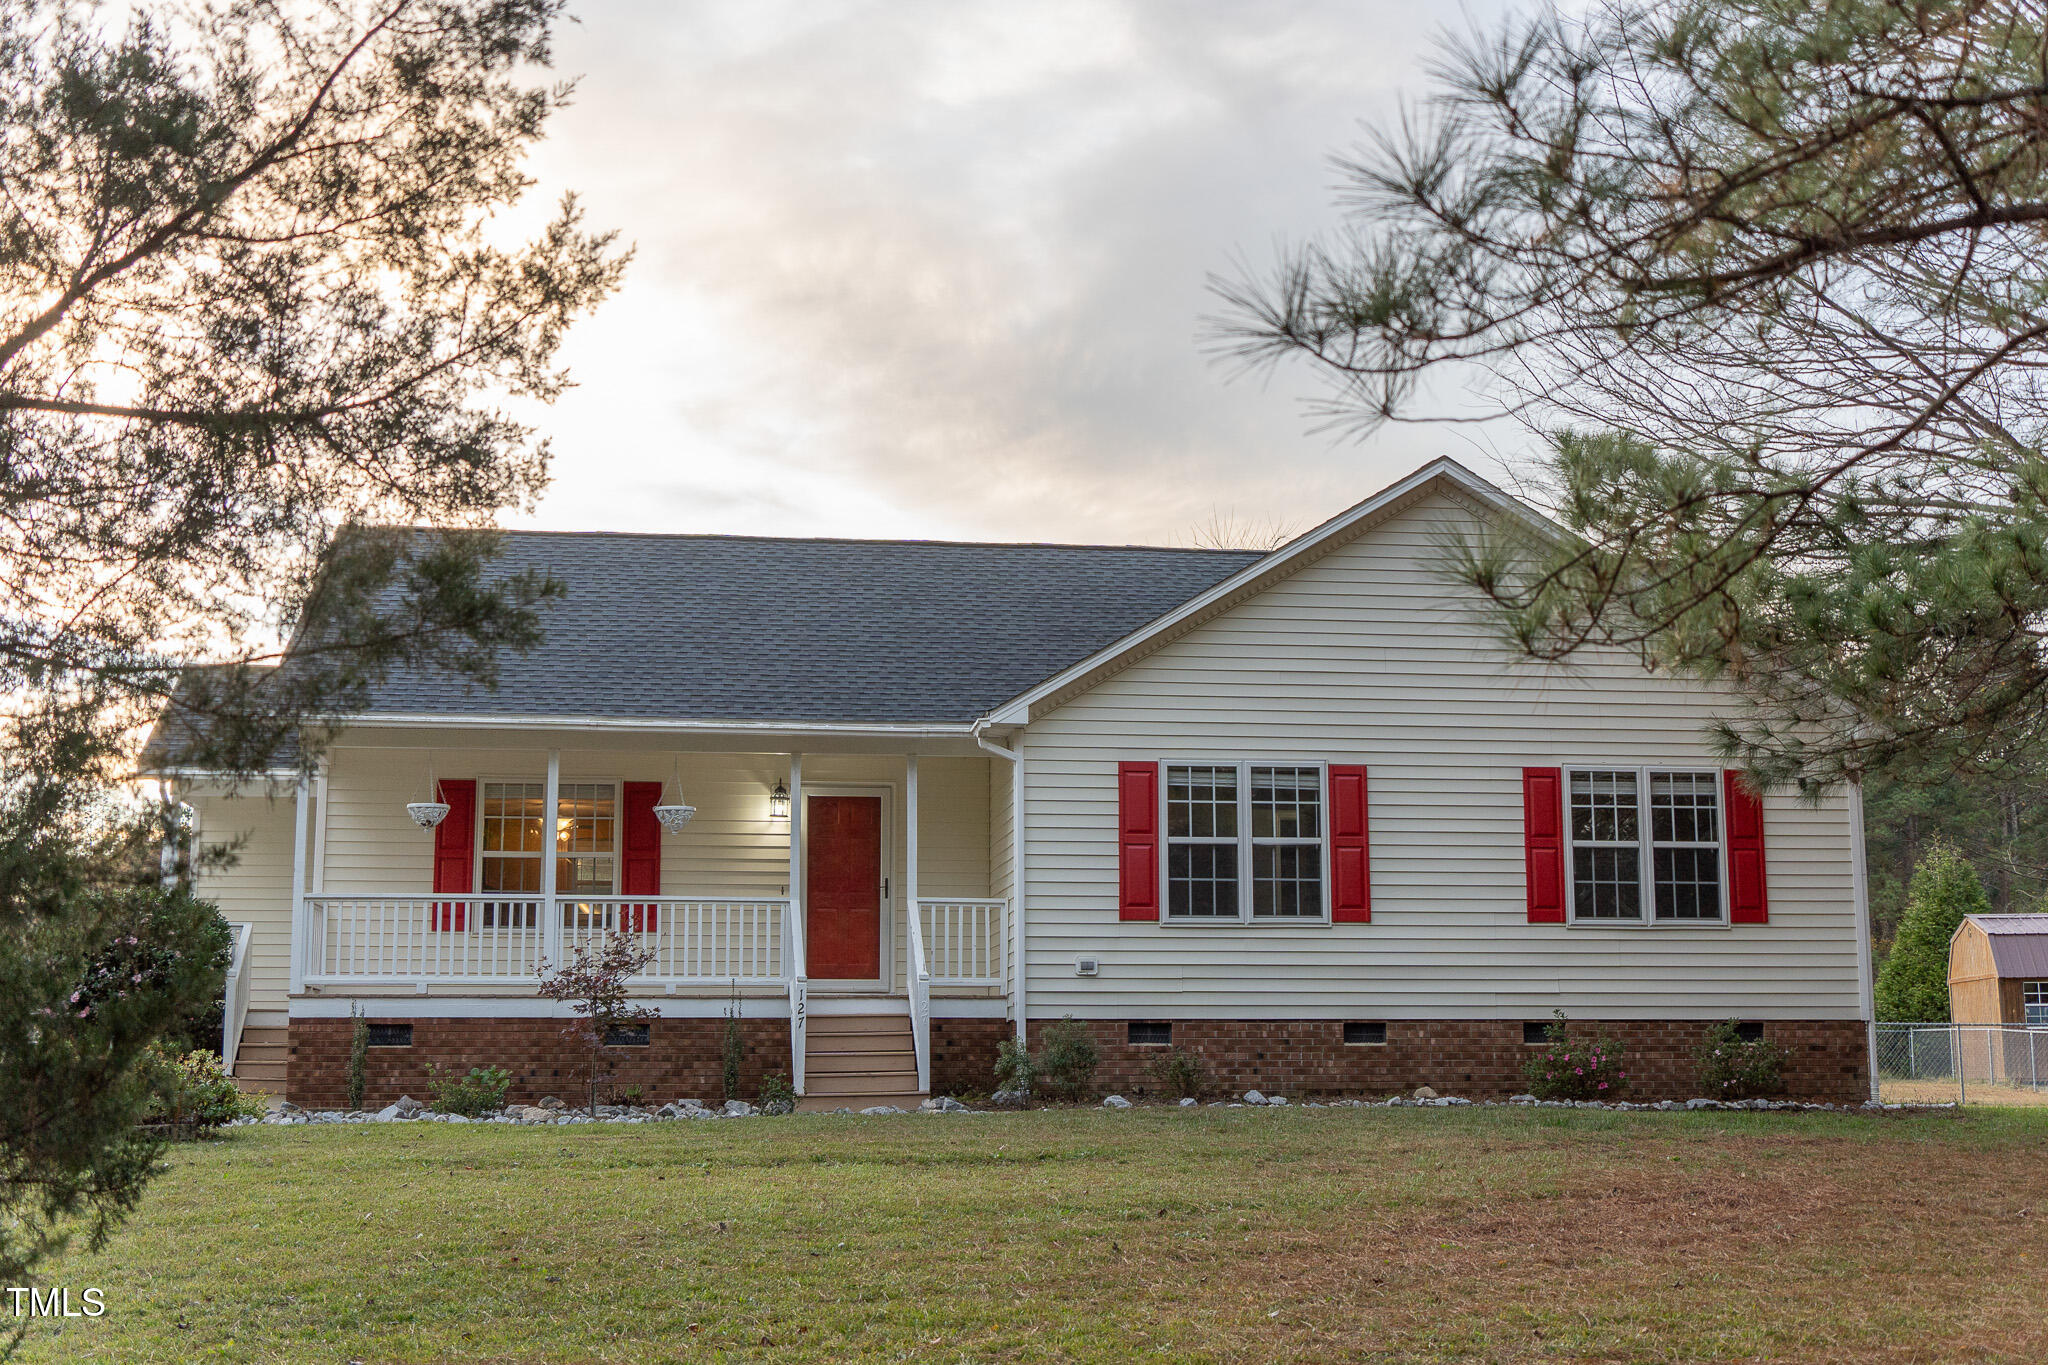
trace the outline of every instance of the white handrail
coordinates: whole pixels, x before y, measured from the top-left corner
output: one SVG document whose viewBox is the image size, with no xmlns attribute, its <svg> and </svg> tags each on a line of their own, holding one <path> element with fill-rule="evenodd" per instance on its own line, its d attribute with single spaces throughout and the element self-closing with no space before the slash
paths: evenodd
<svg viewBox="0 0 2048 1365">
<path fill-rule="evenodd" d="M 806 945 L 801 908 L 792 900 L 785 902 L 787 921 L 786 940 L 790 948 L 788 983 L 790 1021 L 792 1089 L 799 1096 L 806 1094 L 807 978 Z"/>
<path fill-rule="evenodd" d="M 909 992 L 919 1091 L 928 1094 L 930 1087 L 930 1000 L 931 974 L 928 968 L 919 900 L 912 899 L 907 902 L 910 971 Z"/>
<path fill-rule="evenodd" d="M 224 984 L 221 1058 L 223 1072 L 233 1075 L 241 1037 L 244 1030 L 248 1010 L 249 978 L 247 959 L 253 925 L 244 922 L 230 925 L 234 935 L 234 944 Z"/>
</svg>

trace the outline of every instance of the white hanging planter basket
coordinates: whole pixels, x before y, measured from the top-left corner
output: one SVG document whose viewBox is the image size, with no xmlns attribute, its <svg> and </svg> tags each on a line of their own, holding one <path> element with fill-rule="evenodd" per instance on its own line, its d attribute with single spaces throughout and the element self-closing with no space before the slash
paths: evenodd
<svg viewBox="0 0 2048 1365">
<path fill-rule="evenodd" d="M 676 804 L 654 805 L 653 813 L 663 829 L 670 833 L 678 833 L 690 822 L 696 812 L 696 808 L 690 805 Z"/>
<path fill-rule="evenodd" d="M 434 829 L 446 818 L 451 808 L 447 802 L 408 802 L 406 809 L 408 816 L 422 829 Z"/>
</svg>

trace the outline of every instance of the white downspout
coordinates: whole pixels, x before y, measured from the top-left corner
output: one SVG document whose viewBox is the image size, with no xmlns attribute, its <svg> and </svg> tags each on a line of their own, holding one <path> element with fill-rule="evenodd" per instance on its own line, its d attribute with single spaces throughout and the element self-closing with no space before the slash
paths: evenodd
<svg viewBox="0 0 2048 1365">
<path fill-rule="evenodd" d="M 991 754 L 1009 760 L 1012 769 L 1011 930 L 1015 968 L 1012 989 L 1016 1036 L 1020 1046 L 1028 1044 L 1026 1000 L 1025 917 L 1026 894 L 1025 862 L 1025 768 L 1020 742 L 1015 750 L 991 742 L 977 728 L 973 736 L 978 746 Z"/>
<path fill-rule="evenodd" d="M 1864 810 L 1861 782 L 1859 777 L 1849 783 L 1849 814 L 1851 822 L 1851 840 L 1853 901 L 1857 938 L 1857 961 L 1859 1005 L 1866 1027 L 1867 1058 L 1870 1099 L 1876 1101 L 1880 1099 L 1873 973 L 1871 960 L 1872 944 L 1867 878 Z"/>
</svg>

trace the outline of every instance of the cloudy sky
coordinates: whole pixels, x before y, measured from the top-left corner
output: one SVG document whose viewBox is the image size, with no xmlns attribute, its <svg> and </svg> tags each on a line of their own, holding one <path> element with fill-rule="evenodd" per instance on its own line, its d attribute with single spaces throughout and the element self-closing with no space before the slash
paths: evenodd
<svg viewBox="0 0 2048 1365">
<path fill-rule="evenodd" d="M 578 190 L 594 224 L 616 226 L 638 251 L 622 293 L 577 329 L 566 355 L 580 387 L 539 418 L 556 445 L 555 487 L 525 525 L 565 528 L 1175 543 L 1220 514 L 1242 523 L 1310 525 L 1439 453 L 1487 470 L 1502 447 L 1467 428 L 1403 428 L 1362 443 L 1312 433 L 1301 403 L 1315 388 L 1305 371 L 1241 378 L 1200 349 L 1206 277 L 1330 223 L 1331 156 L 1421 90 L 1437 27 L 1492 13 L 1492 0 L 1459 9 L 1391 0 L 1009 0 L 592 0 L 558 44 L 557 67 L 582 85 L 534 163 L 542 195 Z"/>
</svg>

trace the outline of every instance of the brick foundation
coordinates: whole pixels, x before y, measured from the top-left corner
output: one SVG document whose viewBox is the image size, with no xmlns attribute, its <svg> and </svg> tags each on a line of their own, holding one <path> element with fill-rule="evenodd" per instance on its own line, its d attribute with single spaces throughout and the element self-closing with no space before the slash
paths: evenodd
<svg viewBox="0 0 2048 1365">
<path fill-rule="evenodd" d="M 514 1073 L 508 1100 L 530 1104 L 550 1094 L 578 1104 L 585 1093 L 585 1052 L 565 1035 L 564 1020 L 469 1018 L 391 1020 L 413 1024 L 413 1046 L 367 1051 L 365 1105 L 379 1108 L 406 1093 L 424 1101 L 431 1097 L 430 1064 L 461 1073 L 477 1066 L 498 1066 Z M 614 1088 L 637 1086 L 657 1103 L 690 1096 L 708 1102 L 723 1097 L 721 1047 L 723 1018 L 651 1020 L 648 1046 L 612 1048 L 609 1053 Z M 337 1109 L 345 1106 L 352 1023 L 347 1019 L 295 1019 L 290 1022 L 286 1098 L 309 1109 Z M 763 1074 L 790 1069 L 790 1044 L 787 1020 L 743 1020 L 742 1094 L 755 1097 Z"/>
<path fill-rule="evenodd" d="M 1387 1095 L 1427 1084 L 1446 1094 L 1495 1099 L 1526 1090 L 1523 1064 L 1536 1049 L 1523 1043 L 1522 1021 L 1388 1021 L 1383 1045 L 1345 1045 L 1341 1021 L 1180 1020 L 1173 1023 L 1173 1044 L 1201 1057 L 1215 1098 L 1254 1088 L 1295 1098 Z M 496 1065 L 515 1073 L 509 1099 L 530 1104 L 550 1093 L 576 1103 L 582 1092 L 582 1056 L 557 1020 L 454 1018 L 415 1018 L 412 1047 L 369 1050 L 365 1103 L 376 1108 L 405 1094 L 430 1097 L 429 1065 L 465 1073 L 472 1066 Z M 721 1096 L 720 1019 L 662 1019 L 651 1022 L 649 1047 L 612 1049 L 616 1087 L 637 1086 L 653 1101 Z M 1860 1021 L 1768 1021 L 1764 1035 L 1787 1049 L 1786 1094 L 1801 1100 L 1859 1103 L 1868 1098 L 1866 1029 Z M 1703 1021 L 1606 1021 L 1584 1027 L 1604 1029 L 1624 1050 L 1632 1100 L 1683 1099 L 1697 1095 L 1694 1055 L 1711 1024 Z M 995 1088 L 992 1073 L 998 1047 L 1013 1029 L 1007 1020 L 942 1018 L 932 1020 L 932 1094 L 984 1094 Z M 350 1020 L 292 1020 L 287 1098 L 310 1109 L 345 1105 Z M 1129 1045 L 1125 1020 L 1086 1020 L 1102 1054 L 1095 1089 L 1141 1098 L 1158 1089 L 1150 1068 L 1166 1047 Z M 787 1021 L 745 1020 L 742 1091 L 753 1097 L 764 1074 L 790 1069 Z M 1035 1051 L 1051 1021 L 1033 1020 L 1029 1034 Z"/>
<path fill-rule="evenodd" d="M 1382 1045 L 1345 1045 L 1341 1021 L 1180 1020 L 1173 1023 L 1173 1045 L 1201 1056 L 1215 1098 L 1257 1089 L 1294 1098 L 1389 1095 L 1427 1084 L 1445 1095 L 1496 1099 L 1527 1090 L 1523 1064 L 1538 1048 L 1523 1043 L 1523 1021 L 1388 1021 Z M 1865 1025 L 1859 1021 L 1767 1021 L 1764 1035 L 1786 1049 L 1786 1096 L 1811 1102 L 1860 1103 L 1869 1098 Z M 1631 1101 L 1696 1097 L 1695 1053 L 1712 1024 L 1704 1021 L 1599 1021 L 1582 1027 L 1603 1030 L 1619 1043 L 1626 1059 Z M 1102 1054 L 1095 1089 L 1140 1097 L 1159 1088 L 1150 1068 L 1166 1047 L 1129 1045 L 1126 1021 L 1091 1020 L 1086 1021 Z M 996 1045 L 985 1044 L 985 1063 L 961 1056 L 951 1065 L 964 1074 L 980 1068 L 978 1089 L 986 1090 Z M 1051 1021 L 1033 1020 L 1028 1028 L 1035 1051 Z"/>
<path fill-rule="evenodd" d="M 1008 1019 L 934 1018 L 931 1023 L 932 1052 L 931 1063 L 931 1094 L 936 1095 L 988 1094 L 996 1088 L 992 1072 L 1001 1041 L 1014 1035 L 1014 1023 Z"/>
</svg>

